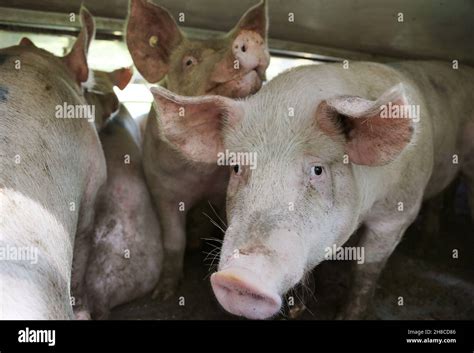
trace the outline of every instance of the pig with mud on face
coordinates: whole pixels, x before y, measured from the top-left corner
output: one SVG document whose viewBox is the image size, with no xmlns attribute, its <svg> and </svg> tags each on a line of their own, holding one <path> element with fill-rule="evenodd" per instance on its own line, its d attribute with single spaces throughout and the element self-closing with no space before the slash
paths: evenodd
<svg viewBox="0 0 474 353">
<path fill-rule="evenodd" d="M 176 93 L 190 96 L 216 94 L 236 98 L 244 97 L 259 90 L 264 79 L 265 71 L 269 63 L 269 54 L 267 46 L 267 9 L 264 1 L 248 10 L 233 29 L 226 35 L 204 40 L 190 39 L 181 31 L 168 11 L 146 0 L 132 0 L 130 4 L 126 41 L 133 60 L 140 73 L 150 82 L 158 82 Z M 153 108 L 148 117 L 140 124 L 144 136 L 143 147 L 143 162 L 146 180 L 152 194 L 161 225 L 164 249 L 164 263 L 161 278 L 154 293 L 154 297 L 167 298 L 173 293 L 182 274 L 184 252 L 186 241 L 186 220 L 193 216 L 193 209 L 206 200 L 223 209 L 229 169 L 217 165 L 213 159 L 196 161 L 181 151 L 189 137 L 185 135 L 165 133 Z M 201 119 L 197 117 L 194 122 L 195 129 L 200 130 Z M 201 237 L 210 231 L 199 229 Z M 200 219 L 209 223 L 201 214 Z M 202 153 L 197 148 L 193 153 Z M 216 119 L 216 127 L 220 122 Z"/>
<path fill-rule="evenodd" d="M 364 249 L 364 260 L 354 264 L 353 281 L 347 305 L 338 317 L 349 319 L 362 317 L 370 301 L 377 279 L 387 260 L 418 213 L 422 200 L 440 192 L 461 172 L 468 182 L 471 208 L 474 208 L 474 69 L 466 66 L 454 71 L 448 62 L 406 62 L 386 65 L 365 62 L 353 63 L 348 71 L 339 64 L 318 65 L 301 67 L 285 72 L 270 82 L 255 95 L 241 101 L 218 96 L 186 97 L 176 95 L 162 88 L 152 88 L 163 133 L 169 140 L 179 135 L 188 137 L 179 147 L 182 153 L 195 162 L 217 161 L 218 153 L 227 150 L 234 153 L 254 153 L 257 158 L 256 167 L 242 164 L 233 165 L 227 192 L 227 228 L 220 256 L 218 271 L 211 276 L 212 287 L 218 301 L 230 313 L 253 319 L 271 318 L 280 311 L 285 294 L 319 263 L 327 259 L 327 249 L 342 246 L 359 227 L 363 226 L 358 246 Z M 175 118 L 184 106 L 186 114 L 181 119 Z M 452 164 L 452 155 L 459 155 L 459 164 Z M 199 130 L 194 126 L 196 119 L 200 121 Z"/>
<path fill-rule="evenodd" d="M 85 241 L 93 226 L 95 201 L 98 190 L 106 178 L 105 160 L 96 129 L 89 115 L 78 115 L 78 111 L 84 112 L 88 105 L 84 98 L 82 84 L 88 80 L 87 52 L 95 31 L 93 18 L 86 9 L 81 8 L 82 29 L 71 51 L 64 57 L 60 58 L 34 46 L 30 40 L 24 38 L 19 45 L 0 50 L 0 180 L 0 247 L 22 252 L 25 257 L 0 261 L 0 319 L 73 319 L 73 310 L 71 303 L 71 269 L 79 279 L 82 275 L 79 267 L 73 265 L 73 246 Z M 75 112 L 71 117 L 61 110 L 65 105 Z M 80 288 L 72 283 L 76 292 L 80 294 Z M 75 255 L 80 260 L 85 253 Z"/>
</svg>

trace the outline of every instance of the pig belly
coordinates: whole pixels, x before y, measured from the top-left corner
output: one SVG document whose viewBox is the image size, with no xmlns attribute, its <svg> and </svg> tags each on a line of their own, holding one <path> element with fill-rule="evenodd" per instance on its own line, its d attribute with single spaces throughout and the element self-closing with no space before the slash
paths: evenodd
<svg viewBox="0 0 474 353">
<path fill-rule="evenodd" d="M 101 311 L 104 304 L 108 309 L 140 297 L 152 290 L 158 280 L 161 263 L 161 245 L 159 241 L 159 226 L 151 207 L 143 210 L 143 200 L 138 193 L 135 200 L 128 200 L 127 204 L 130 208 L 109 209 L 101 210 L 100 223 L 96 225 L 91 261 L 89 267 L 88 281 L 89 297 L 92 303 L 93 313 Z M 113 195 L 116 190 L 112 187 L 107 190 Z M 114 200 L 119 203 L 123 200 Z M 129 187 L 134 182 L 130 181 Z"/>
</svg>

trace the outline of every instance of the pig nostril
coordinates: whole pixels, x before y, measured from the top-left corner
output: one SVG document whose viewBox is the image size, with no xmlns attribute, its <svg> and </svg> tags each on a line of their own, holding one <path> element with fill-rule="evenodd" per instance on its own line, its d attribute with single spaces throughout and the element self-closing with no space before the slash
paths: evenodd
<svg viewBox="0 0 474 353">
<path fill-rule="evenodd" d="M 247 48 L 246 49 L 246 45 L 242 45 L 241 50 L 243 51 L 241 52 L 246 52 Z"/>
</svg>

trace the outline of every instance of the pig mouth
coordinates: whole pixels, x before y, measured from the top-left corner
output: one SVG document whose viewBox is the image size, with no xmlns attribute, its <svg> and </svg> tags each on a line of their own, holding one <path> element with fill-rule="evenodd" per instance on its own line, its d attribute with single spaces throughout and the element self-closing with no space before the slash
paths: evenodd
<svg viewBox="0 0 474 353">
<path fill-rule="evenodd" d="M 277 293 L 262 285 L 261 279 L 251 271 L 240 267 L 230 267 L 215 273 L 211 277 L 211 285 L 214 293 L 218 301 L 226 311 L 238 316 L 243 316 L 250 319 L 266 319 L 276 315 L 279 311 L 282 303 L 281 298 Z"/>
<path fill-rule="evenodd" d="M 216 84 L 206 91 L 206 94 L 213 94 L 225 96 L 232 98 L 242 98 L 255 93 L 260 89 L 262 85 L 263 79 L 256 68 L 247 72 L 234 77 L 227 81 Z"/>
</svg>

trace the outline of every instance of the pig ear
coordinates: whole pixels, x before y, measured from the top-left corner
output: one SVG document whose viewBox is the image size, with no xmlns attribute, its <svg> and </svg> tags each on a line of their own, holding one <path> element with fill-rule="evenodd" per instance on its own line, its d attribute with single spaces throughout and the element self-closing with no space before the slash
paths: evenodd
<svg viewBox="0 0 474 353">
<path fill-rule="evenodd" d="M 268 25 L 267 16 L 268 9 L 266 0 L 262 0 L 259 4 L 256 5 L 251 8 L 242 16 L 234 30 L 238 32 L 245 30 L 252 31 L 258 33 L 263 39 L 267 39 Z"/>
<path fill-rule="evenodd" d="M 405 109 L 408 103 L 404 93 L 403 85 L 399 84 L 382 94 L 375 102 L 358 97 L 350 96 L 338 97 L 321 102 L 316 113 L 316 117 L 320 130 L 333 137 L 343 136 L 345 140 L 345 149 L 351 162 L 356 164 L 374 166 L 387 164 L 396 158 L 411 140 L 414 131 L 413 122 L 413 116 L 402 117 L 398 116 L 390 116 L 390 111 L 396 110 L 409 112 L 409 109 Z"/>
<path fill-rule="evenodd" d="M 167 10 L 146 0 L 131 0 L 128 19 L 126 41 L 133 60 L 138 70 L 148 82 L 154 83 L 159 81 L 167 74 L 169 67 L 169 59 L 172 52 L 184 37 L 172 16 Z"/>
<path fill-rule="evenodd" d="M 89 74 L 89 70 L 87 62 L 87 55 L 89 47 L 95 35 L 95 23 L 94 19 L 90 13 L 85 7 L 81 7 L 80 15 L 82 28 L 70 53 L 63 58 L 66 65 L 72 73 L 79 84 L 87 81 Z"/>
<path fill-rule="evenodd" d="M 128 85 L 133 75 L 133 68 L 131 67 L 127 67 L 125 68 L 121 68 L 108 73 L 109 77 L 114 85 L 118 87 L 122 90 Z"/>
<path fill-rule="evenodd" d="M 184 97 L 176 95 L 161 87 L 152 87 L 151 91 L 155 100 L 159 122 L 163 136 L 171 145 L 183 154 L 186 159 L 196 162 L 216 163 L 218 152 L 223 151 L 223 136 L 222 131 L 225 126 L 234 124 L 242 117 L 242 110 L 238 102 L 231 99 L 219 96 Z"/>
<path fill-rule="evenodd" d="M 21 46 L 25 46 L 36 47 L 32 41 L 28 38 L 27 37 L 23 37 L 20 41 L 19 45 Z"/>
</svg>

